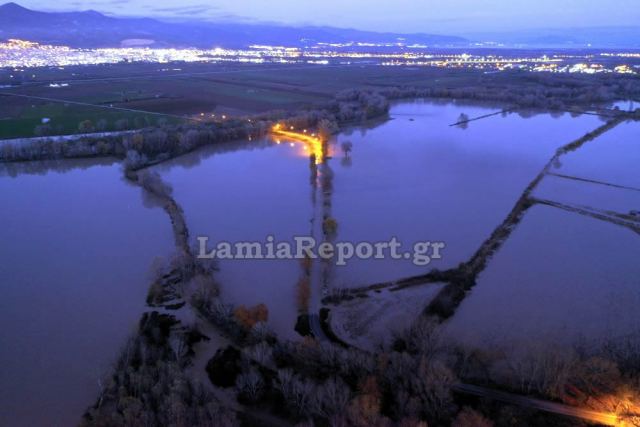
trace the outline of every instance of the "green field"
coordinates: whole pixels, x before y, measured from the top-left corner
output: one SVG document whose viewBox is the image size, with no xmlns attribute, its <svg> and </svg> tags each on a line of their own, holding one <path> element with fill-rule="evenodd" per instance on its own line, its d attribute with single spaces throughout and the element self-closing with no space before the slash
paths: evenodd
<svg viewBox="0 0 640 427">
<path fill-rule="evenodd" d="M 158 124 L 161 119 L 167 123 L 178 123 L 179 119 L 171 117 L 164 118 L 160 116 L 141 113 L 137 113 L 82 106 L 12 98 L 4 98 L 13 104 L 13 116 L 6 116 L 5 110 L 0 113 L 0 139 L 36 136 L 36 127 L 43 124 L 43 119 L 49 119 L 47 124 L 50 128 L 52 135 L 66 135 L 80 132 L 79 126 L 81 122 L 88 120 L 92 123 L 95 131 L 112 131 L 143 127 Z M 117 127 L 116 123 L 124 119 L 128 122 L 126 127 Z"/>
</svg>

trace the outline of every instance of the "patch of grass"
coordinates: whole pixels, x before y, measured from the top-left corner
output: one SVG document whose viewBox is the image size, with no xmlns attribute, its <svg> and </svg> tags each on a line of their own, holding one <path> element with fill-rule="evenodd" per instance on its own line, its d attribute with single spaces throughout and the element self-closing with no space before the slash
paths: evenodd
<svg viewBox="0 0 640 427">
<path fill-rule="evenodd" d="M 63 135 L 79 133 L 79 123 L 88 119 L 95 126 L 102 120 L 106 121 L 105 131 L 117 131 L 116 122 L 126 119 L 130 128 L 145 127 L 149 125 L 156 125 L 162 117 L 155 115 L 88 107 L 52 103 L 27 106 L 21 109 L 17 117 L 7 117 L 0 119 L 0 138 L 5 139 L 38 136 L 34 133 L 36 126 L 41 125 L 44 118 L 49 119 L 49 125 L 52 135 Z M 179 123 L 178 118 L 163 118 L 168 124 Z"/>
</svg>

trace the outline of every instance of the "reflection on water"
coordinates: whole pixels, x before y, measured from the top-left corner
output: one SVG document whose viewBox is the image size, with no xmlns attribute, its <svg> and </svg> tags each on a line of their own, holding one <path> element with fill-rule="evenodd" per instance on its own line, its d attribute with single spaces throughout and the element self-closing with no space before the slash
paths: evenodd
<svg viewBox="0 0 640 427">
<path fill-rule="evenodd" d="M 282 124 L 277 124 L 273 126 L 272 131 L 273 137 L 276 138 L 276 143 L 280 144 L 282 137 L 291 144 L 300 144 L 302 148 L 302 152 L 304 156 L 312 158 L 316 164 L 320 164 L 325 160 L 326 150 L 326 141 L 323 141 L 320 137 L 306 129 L 296 131 L 296 130 L 292 125 L 289 129 L 285 129 Z"/>
<path fill-rule="evenodd" d="M 236 141 L 224 142 L 213 145 L 204 146 L 195 151 L 173 159 L 168 164 L 161 164 L 155 167 L 160 171 L 165 169 L 165 166 L 170 167 L 180 166 L 185 168 L 189 168 L 197 166 L 204 160 L 214 155 L 228 153 L 243 151 L 259 151 L 271 146 L 275 143 L 267 138 L 262 140 L 244 141 Z"/>
<path fill-rule="evenodd" d="M 143 309 L 148 286 L 147 273 L 154 257 L 168 255 L 172 250 L 171 230 L 165 213 L 159 209 L 143 208 L 139 189 L 123 181 L 120 166 L 108 160 L 98 163 L 90 161 L 16 164 L 8 166 L 26 174 L 0 178 L 0 196 L 3 202 L 0 212 L 0 275 L 2 279 L 2 297 L 0 301 L 0 367 L 0 426 L 49 425 L 74 425 L 98 393 L 98 380 L 107 373 L 126 337 L 133 331 Z"/>
<path fill-rule="evenodd" d="M 17 177 L 21 175 L 39 175 L 43 176 L 48 174 L 49 172 L 64 173 L 71 171 L 84 170 L 96 166 L 110 166 L 115 164 L 118 160 L 116 158 L 102 157 L 101 158 L 91 159 L 48 160 L 43 161 L 4 163 L 0 163 L 0 177 Z"/>
<path fill-rule="evenodd" d="M 640 103 L 636 102 L 632 100 L 620 100 L 612 104 L 611 108 L 618 108 L 623 111 L 633 111 L 637 108 L 640 108 Z"/>
</svg>

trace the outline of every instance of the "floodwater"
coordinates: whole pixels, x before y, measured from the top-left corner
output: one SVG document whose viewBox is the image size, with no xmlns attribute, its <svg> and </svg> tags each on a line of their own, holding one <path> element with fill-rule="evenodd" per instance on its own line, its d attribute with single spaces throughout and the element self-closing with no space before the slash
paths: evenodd
<svg viewBox="0 0 640 427">
<path fill-rule="evenodd" d="M 635 121 L 622 123 L 603 135 L 585 145 L 581 148 L 560 158 L 560 163 L 553 168 L 553 172 L 566 175 L 594 180 L 616 185 L 640 188 L 640 173 L 638 173 L 638 165 L 640 165 L 640 122 Z"/>
<path fill-rule="evenodd" d="M 335 269 L 335 284 L 342 286 L 357 286 L 423 273 L 432 268 L 444 269 L 454 267 L 469 258 L 508 214 L 523 191 L 553 155 L 557 148 L 574 140 L 604 123 L 597 117 L 564 115 L 526 114 L 525 118 L 517 114 L 499 115 L 468 123 L 467 129 L 447 125 L 457 122 L 461 112 L 472 118 L 500 110 L 485 107 L 416 102 L 397 105 L 391 111 L 392 120 L 371 130 L 356 130 L 338 137 L 339 144 L 349 140 L 353 145 L 349 164 L 335 160 L 332 165 L 335 172 L 333 202 L 333 213 L 339 225 L 338 241 L 383 241 L 395 236 L 410 249 L 417 240 L 446 242 L 441 260 L 435 260 L 427 267 L 413 265 L 411 260 L 359 260 Z"/>
<path fill-rule="evenodd" d="M 607 339 L 615 341 L 640 333 L 640 312 L 636 309 L 640 303 L 640 236 L 637 231 L 620 225 L 552 207 L 537 205 L 528 211 L 522 221 L 480 276 L 477 284 L 460 306 L 448 326 L 451 335 L 466 342 L 482 345 L 518 345 L 536 343 L 572 345 L 578 343 L 598 344 Z M 637 122 L 623 123 L 575 151 L 563 156 L 533 192 L 534 198 L 558 202 L 569 208 L 585 208 L 600 215 L 622 215 L 630 223 L 640 227 L 640 183 L 637 166 L 640 161 L 640 147 L 637 143 L 640 130 Z"/>
<path fill-rule="evenodd" d="M 605 339 L 622 339 L 630 334 L 640 332 L 640 312 L 636 309 L 640 303 L 640 264 L 637 259 L 640 249 L 640 236 L 631 230 L 606 222 L 546 206 L 536 205 L 528 211 L 520 224 L 480 275 L 477 284 L 467 296 L 447 325 L 448 334 L 463 342 L 488 348 L 497 346 L 518 347 L 533 344 L 569 345 L 587 342 L 593 344 Z"/>
<path fill-rule="evenodd" d="M 298 235 L 322 238 L 319 228 L 324 212 L 339 223 L 335 242 L 386 241 L 395 235 L 409 250 L 417 240 L 444 241 L 447 245 L 442 259 L 425 266 L 416 266 L 409 260 L 352 260 L 344 267 L 333 267 L 329 273 L 329 284 L 335 286 L 356 286 L 423 273 L 433 268 L 451 268 L 470 256 L 506 216 L 524 189 L 550 159 L 557 148 L 602 125 L 603 121 L 594 116 L 546 115 L 499 115 L 469 123 L 466 128 L 450 127 L 463 112 L 472 118 L 500 110 L 491 107 L 425 102 L 395 104 L 391 112 L 391 120 L 370 128 L 355 128 L 339 135 L 331 144 L 330 158 L 325 165 L 318 165 L 319 176 L 333 176 L 330 192 L 322 192 L 322 177 L 312 183 L 313 168 L 303 145 L 266 139 L 257 143 L 236 143 L 199 151 L 154 167 L 174 189 L 174 198 L 183 207 L 193 241 L 198 236 L 210 237 L 210 248 L 219 242 L 264 242 L 268 235 L 274 235 L 276 241 L 288 241 Z M 300 262 L 293 260 L 220 260 L 218 277 L 224 298 L 231 303 L 250 305 L 265 303 L 269 309 L 269 322 L 281 335 L 295 337 L 293 329 L 297 315 L 296 284 L 302 275 Z M 350 154 L 345 154 L 341 147 L 347 140 L 353 144 Z"/>
<path fill-rule="evenodd" d="M 587 181 L 583 181 L 550 175 L 544 178 L 532 195 L 538 199 L 559 202 L 565 205 L 583 208 L 590 208 L 604 213 L 609 212 L 625 215 L 629 215 L 635 211 L 640 212 L 640 189 L 621 188 Z"/>
<path fill-rule="evenodd" d="M 0 303 L 0 405 L 0 426 L 61 426 L 78 425 L 81 416 L 98 396 L 99 380 L 110 373 L 110 367 L 127 339 L 135 330 L 145 306 L 149 270 L 155 256 L 168 256 L 174 248 L 168 216 L 159 208 L 145 208 L 140 189 L 124 182 L 119 165 L 112 162 L 77 161 L 73 162 L 52 162 L 11 165 L 0 175 L 0 196 L 3 202 L 0 214 L 0 273 L 2 288 Z"/>
<path fill-rule="evenodd" d="M 264 242 L 272 234 L 277 242 L 292 241 L 294 236 L 309 236 L 312 216 L 311 207 L 310 162 L 303 154 L 301 145 L 279 144 L 266 140 L 261 142 L 232 143 L 197 151 L 154 167 L 173 188 L 173 197 L 183 208 L 190 233 L 194 242 L 197 236 L 206 236 L 211 240 L 207 248 L 213 248 L 218 242 Z M 220 260 L 217 278 L 225 301 L 238 305 L 252 306 L 263 303 L 269 308 L 269 324 L 284 337 L 295 337 L 294 327 L 297 318 L 296 285 L 303 272 L 301 264 L 295 260 Z"/>
<path fill-rule="evenodd" d="M 612 108 L 616 108 L 616 107 L 623 111 L 634 111 L 635 109 L 640 107 L 640 103 L 636 101 L 632 100 L 620 100 L 615 102 L 614 102 L 611 107 Z"/>
<path fill-rule="evenodd" d="M 374 242 L 397 237 L 407 250 L 415 241 L 444 241 L 443 259 L 418 267 L 409 260 L 351 260 L 346 267 L 333 267 L 327 276 L 329 286 L 357 286 L 452 267 L 467 259 L 504 219 L 524 189 L 553 155 L 554 151 L 604 123 L 592 115 L 503 114 L 471 122 L 465 126 L 450 127 L 463 113 L 472 118 L 499 110 L 491 107 L 425 102 L 395 104 L 390 120 L 369 128 L 353 128 L 332 140 L 329 160 L 315 166 L 303 144 L 267 138 L 257 142 L 239 142 L 206 148 L 154 167 L 173 188 L 176 201 L 183 207 L 194 244 L 198 235 L 211 238 L 209 248 L 220 242 L 263 242 L 272 235 L 277 243 L 311 235 L 320 241 L 323 214 L 335 218 L 338 225 L 335 241 Z M 0 320 L 5 326 L 0 333 L 0 425 L 73 425 L 97 395 L 99 379 L 106 373 L 145 308 L 149 269 L 155 256 L 167 256 L 174 250 L 169 217 L 142 197 L 141 190 L 123 181 L 119 165 L 109 161 L 12 165 L 0 175 L 0 195 L 4 201 L 0 216 L 0 274 L 4 291 L 0 303 Z M 616 226 L 550 208 L 534 207 L 495 259 L 456 317 L 462 327 L 483 325 L 497 335 L 499 323 L 518 331 L 513 319 L 549 317 L 546 324 L 523 320 L 521 332 L 537 325 L 570 329 L 580 324 L 584 333 L 603 333 L 603 324 L 618 328 L 636 320 L 632 306 L 637 304 L 638 267 L 631 256 L 638 253 L 636 234 Z M 296 338 L 293 328 L 297 317 L 296 284 L 304 273 L 299 260 L 220 260 L 217 277 L 224 299 L 237 305 L 267 304 L 271 326 L 284 338 Z M 638 124 L 623 125 L 601 138 L 613 142 L 602 148 L 599 140 L 563 158 L 555 172 L 637 187 L 637 176 L 628 166 L 638 164 L 637 151 L 629 154 Z M 552 184 L 546 194 L 573 202 L 626 211 L 635 203 L 619 192 L 606 198 L 590 190 L 559 189 L 565 182 Z M 314 282 L 314 299 L 318 299 L 319 282 Z M 341 147 L 351 145 L 348 155 Z M 545 307 L 537 317 L 535 308 Z"/>
</svg>

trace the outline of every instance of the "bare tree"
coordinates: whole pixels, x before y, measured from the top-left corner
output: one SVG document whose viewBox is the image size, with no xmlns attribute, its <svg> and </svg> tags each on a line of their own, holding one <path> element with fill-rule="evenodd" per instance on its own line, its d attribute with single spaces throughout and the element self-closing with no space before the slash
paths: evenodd
<svg viewBox="0 0 640 427">
<path fill-rule="evenodd" d="M 301 379 L 290 370 L 278 370 L 278 378 L 275 385 L 276 389 L 281 392 L 291 411 L 298 416 L 308 416 L 311 412 L 311 401 L 315 388 L 311 382 Z"/>
<path fill-rule="evenodd" d="M 236 381 L 236 387 L 241 395 L 252 402 L 257 402 L 260 398 L 264 390 L 264 381 L 261 374 L 257 370 L 252 368 L 247 372 L 239 375 Z"/>
<path fill-rule="evenodd" d="M 312 405 L 314 413 L 325 418 L 330 418 L 338 414 L 344 413 L 350 400 L 351 394 L 349 389 L 342 379 L 333 376 L 321 385 L 317 386 L 312 398 Z"/>
</svg>

